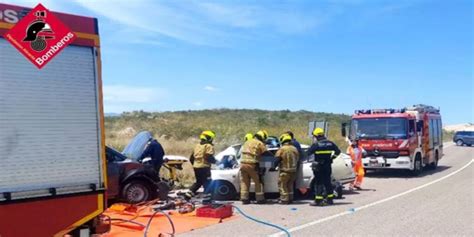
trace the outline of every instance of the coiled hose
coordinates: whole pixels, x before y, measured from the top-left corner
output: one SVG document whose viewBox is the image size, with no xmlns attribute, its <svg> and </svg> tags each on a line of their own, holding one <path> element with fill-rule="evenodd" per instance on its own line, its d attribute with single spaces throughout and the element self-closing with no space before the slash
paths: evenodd
<svg viewBox="0 0 474 237">
<path fill-rule="evenodd" d="M 148 222 L 145 229 L 144 233 L 144 237 L 147 237 L 147 234 L 152 221 L 154 217 L 157 213 L 161 213 L 165 215 L 167 218 L 172 228 L 172 233 L 169 234 L 172 236 L 176 235 L 175 234 L 175 227 L 173 222 L 171 218 L 167 213 L 162 210 L 158 210 L 154 212 L 148 221 Z"/>
</svg>

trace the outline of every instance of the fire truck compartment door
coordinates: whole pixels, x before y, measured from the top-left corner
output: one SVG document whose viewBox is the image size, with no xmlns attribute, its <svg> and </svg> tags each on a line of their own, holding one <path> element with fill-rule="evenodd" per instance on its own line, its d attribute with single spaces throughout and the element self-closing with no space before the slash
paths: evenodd
<svg viewBox="0 0 474 237">
<path fill-rule="evenodd" d="M 5 192 L 12 193 L 55 188 L 65 191 L 70 187 L 78 192 L 79 187 L 103 187 L 103 180 L 100 143 L 101 139 L 96 59 L 94 49 L 89 47 L 69 46 L 62 51 L 40 71 L 9 43 L 4 39 L 0 37 L 0 194 Z M 35 191 L 34 196 L 50 195 Z"/>
</svg>

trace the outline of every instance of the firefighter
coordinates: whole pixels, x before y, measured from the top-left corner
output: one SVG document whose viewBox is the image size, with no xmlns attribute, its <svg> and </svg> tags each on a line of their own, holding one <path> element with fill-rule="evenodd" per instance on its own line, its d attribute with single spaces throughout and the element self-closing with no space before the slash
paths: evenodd
<svg viewBox="0 0 474 237">
<path fill-rule="evenodd" d="M 301 146 L 301 144 L 296 140 L 292 131 L 288 131 L 285 133 L 291 136 L 291 144 L 298 150 L 300 157 L 300 159 L 303 154 Z"/>
<path fill-rule="evenodd" d="M 242 205 L 243 203 L 245 205 L 250 203 L 249 196 L 250 181 L 253 180 L 255 184 L 255 192 L 257 204 L 261 204 L 265 203 L 265 200 L 263 191 L 263 187 L 261 178 L 262 174 L 259 166 L 259 162 L 263 154 L 267 152 L 267 149 L 264 143 L 268 136 L 267 132 L 263 130 L 259 130 L 254 136 L 254 138 L 245 142 L 242 148 L 242 153 L 240 171 L 241 182 L 240 189 Z"/>
<path fill-rule="evenodd" d="M 353 169 L 356 176 L 355 182 L 351 184 L 350 188 L 353 189 L 361 190 L 361 184 L 363 180 L 365 174 L 362 162 L 362 158 L 366 153 L 366 152 L 359 144 L 359 138 L 354 138 L 356 139 L 352 140 L 351 144 L 352 145 L 347 148 L 347 154 L 349 154 L 352 160 Z"/>
<path fill-rule="evenodd" d="M 253 139 L 253 134 L 251 133 L 247 133 L 244 137 L 244 142 L 248 141 L 252 139 Z"/>
<path fill-rule="evenodd" d="M 334 196 L 331 180 L 332 166 L 331 168 L 332 160 L 335 158 L 341 153 L 340 149 L 333 142 L 328 140 L 324 135 L 324 130 L 321 128 L 315 128 L 312 133 L 316 140 L 307 152 L 308 156 L 314 155 L 314 161 L 312 165 L 315 181 L 315 186 L 316 193 L 315 198 L 315 202 L 310 204 L 313 206 L 321 206 L 325 203 L 332 205 Z M 324 188 L 326 192 L 326 198 L 324 195 Z M 323 200 L 326 199 L 326 202 Z"/>
<path fill-rule="evenodd" d="M 253 139 L 254 137 L 255 136 L 251 133 L 247 133 L 244 137 L 244 143 L 248 141 Z M 237 153 L 236 158 L 236 159 L 240 159 L 242 155 L 242 148 L 241 146 Z M 230 168 L 232 168 L 231 166 Z"/>
<path fill-rule="evenodd" d="M 280 204 L 290 204 L 293 200 L 294 185 L 296 177 L 297 165 L 299 158 L 299 154 L 297 148 L 291 143 L 292 139 L 290 135 L 285 133 L 280 136 L 279 141 L 280 139 L 281 148 L 276 152 L 275 157 L 277 160 L 277 165 L 279 168 L 279 181 L 278 181 L 280 193 Z"/>
<path fill-rule="evenodd" d="M 144 151 L 140 158 L 137 160 L 140 162 L 144 159 L 150 157 L 151 159 L 150 163 L 154 168 L 157 173 L 158 177 L 160 177 L 159 173 L 162 166 L 164 162 L 164 158 L 165 152 L 162 146 L 156 139 L 152 138 L 150 138 Z"/>
<path fill-rule="evenodd" d="M 196 182 L 191 186 L 190 191 L 186 193 L 186 197 L 190 198 L 196 194 L 198 189 L 202 186 L 204 187 L 204 193 L 206 197 L 210 196 L 210 191 L 209 187 L 211 180 L 211 164 L 216 163 L 216 160 L 214 156 L 215 151 L 214 150 L 213 141 L 216 135 L 213 131 L 208 130 L 204 131 L 200 134 L 200 143 L 196 145 L 190 158 L 190 160 L 193 165 Z"/>
</svg>

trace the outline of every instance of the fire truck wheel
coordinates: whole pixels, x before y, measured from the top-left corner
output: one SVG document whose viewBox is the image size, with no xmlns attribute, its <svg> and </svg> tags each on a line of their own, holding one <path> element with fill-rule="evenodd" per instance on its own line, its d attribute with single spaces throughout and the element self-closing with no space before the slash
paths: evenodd
<svg viewBox="0 0 474 237">
<path fill-rule="evenodd" d="M 412 171 L 412 175 L 415 176 L 419 176 L 421 174 L 422 170 L 422 162 L 420 154 L 417 154 L 415 159 L 414 168 Z"/>
<path fill-rule="evenodd" d="M 439 155 L 438 151 L 437 150 L 435 154 L 435 158 L 434 162 L 431 163 L 430 166 L 431 169 L 434 170 L 436 169 L 438 165 Z"/>
</svg>

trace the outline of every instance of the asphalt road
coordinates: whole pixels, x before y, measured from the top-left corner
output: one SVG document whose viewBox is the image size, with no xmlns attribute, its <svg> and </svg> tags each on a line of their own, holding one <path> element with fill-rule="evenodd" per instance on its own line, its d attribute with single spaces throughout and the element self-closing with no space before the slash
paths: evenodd
<svg viewBox="0 0 474 237">
<path fill-rule="evenodd" d="M 349 235 L 370 236 L 415 236 L 474 236 L 473 220 L 473 195 L 474 147 L 458 147 L 448 144 L 444 150 L 444 157 L 440 160 L 438 168 L 433 171 L 424 171 L 420 177 L 411 177 L 406 172 L 389 171 L 369 173 L 363 183 L 364 190 L 353 192 L 346 191 L 344 199 L 336 201 L 336 205 L 323 207 L 312 207 L 307 204 L 311 201 L 306 200 L 287 206 L 275 204 L 258 205 L 254 204 L 241 206 L 238 202 L 234 203 L 248 214 L 256 218 L 282 226 L 290 230 L 292 236 L 345 236 Z M 180 236 L 280 236 L 286 235 L 275 229 L 251 221 L 243 217 L 238 219 L 186 233 Z"/>
</svg>

